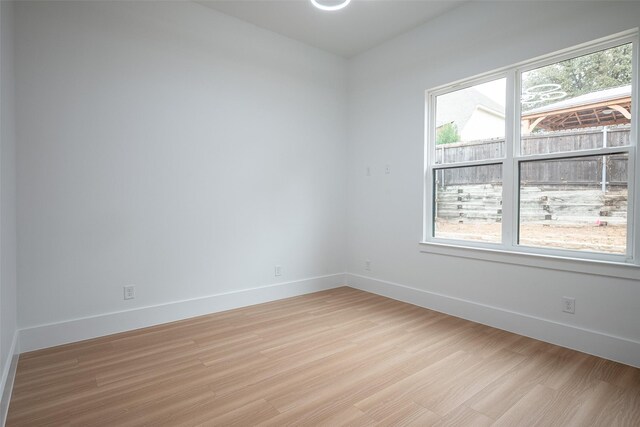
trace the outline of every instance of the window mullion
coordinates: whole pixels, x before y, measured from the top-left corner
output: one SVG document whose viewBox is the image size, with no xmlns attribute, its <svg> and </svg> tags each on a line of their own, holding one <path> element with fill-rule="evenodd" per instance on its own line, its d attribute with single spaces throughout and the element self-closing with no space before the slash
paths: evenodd
<svg viewBox="0 0 640 427">
<path fill-rule="evenodd" d="M 636 182 L 638 164 L 637 159 L 637 146 L 632 146 L 629 151 L 628 176 L 628 198 L 627 225 L 628 229 L 627 234 L 627 261 L 635 261 L 636 265 L 640 263 L 638 259 L 638 248 L 640 216 L 640 210 L 638 207 L 639 187 Z"/>
<path fill-rule="evenodd" d="M 627 260 L 640 264 L 639 254 L 640 250 L 640 185 L 637 184 L 639 163 L 638 162 L 638 134 L 639 136 L 638 125 L 640 124 L 639 101 L 639 89 L 637 84 L 640 74 L 640 39 L 637 34 L 633 39 L 632 52 L 632 95 L 632 115 L 630 137 L 631 147 L 629 155 L 628 184 L 628 211 L 627 215 L 628 219 L 627 224 L 628 228 L 627 237 Z"/>
<path fill-rule="evenodd" d="M 622 146 L 620 147 L 611 147 L 574 151 L 568 151 L 522 156 L 516 156 L 516 159 L 520 161 L 528 161 L 551 160 L 567 158 L 582 157 L 616 154 L 621 153 L 625 153 L 630 151 L 630 146 Z"/>
<path fill-rule="evenodd" d="M 516 74 L 514 70 L 507 73 L 506 85 L 505 126 L 505 160 L 502 167 L 503 187 L 502 214 L 502 244 L 507 248 L 513 248 L 517 237 L 514 233 L 516 231 L 517 212 L 515 208 L 517 201 L 517 194 L 515 184 L 515 179 L 516 172 L 514 168 L 514 162 L 516 134 Z"/>
<path fill-rule="evenodd" d="M 476 160 L 463 162 L 449 163 L 442 163 L 434 165 L 433 168 L 435 170 L 447 169 L 462 168 L 476 166 L 493 165 L 497 164 L 501 164 L 504 162 L 498 158 L 494 159 Z"/>
<path fill-rule="evenodd" d="M 434 167 L 436 163 L 435 131 L 435 96 L 431 93 L 427 100 L 427 113 L 426 117 L 427 125 L 427 131 L 426 138 L 428 142 L 425 155 L 425 163 L 427 166 L 425 169 L 424 208 L 424 212 L 423 223 L 425 224 L 423 237 L 424 241 L 433 239 L 434 233 L 434 220 L 435 212 L 434 210 L 435 204 Z"/>
</svg>

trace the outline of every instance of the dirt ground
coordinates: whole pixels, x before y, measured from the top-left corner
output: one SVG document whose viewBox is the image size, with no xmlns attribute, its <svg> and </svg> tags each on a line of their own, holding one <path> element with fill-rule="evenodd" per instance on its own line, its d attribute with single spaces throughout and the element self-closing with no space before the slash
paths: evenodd
<svg viewBox="0 0 640 427">
<path fill-rule="evenodd" d="M 613 226 L 582 225 L 536 224 L 522 224 L 520 231 L 520 245 L 546 247 L 616 254 L 624 254 L 626 250 L 626 239 L 627 231 L 626 226 L 617 225 Z M 491 242 L 499 243 L 501 238 L 501 223 L 468 223 L 460 224 L 456 222 L 437 221 L 435 237 L 444 238 Z"/>
</svg>

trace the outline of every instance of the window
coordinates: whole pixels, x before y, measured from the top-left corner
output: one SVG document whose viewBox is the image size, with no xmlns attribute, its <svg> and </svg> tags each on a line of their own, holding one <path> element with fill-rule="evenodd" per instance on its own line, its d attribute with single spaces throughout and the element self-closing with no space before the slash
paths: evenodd
<svg viewBox="0 0 640 427">
<path fill-rule="evenodd" d="M 425 159 L 425 243 L 440 243 L 505 251 L 638 264 L 638 258 L 634 254 L 638 233 L 633 220 L 638 217 L 633 201 L 638 199 L 634 176 L 636 165 L 636 94 L 637 34 L 627 34 L 535 60 L 476 78 L 427 91 L 427 119 Z"/>
</svg>

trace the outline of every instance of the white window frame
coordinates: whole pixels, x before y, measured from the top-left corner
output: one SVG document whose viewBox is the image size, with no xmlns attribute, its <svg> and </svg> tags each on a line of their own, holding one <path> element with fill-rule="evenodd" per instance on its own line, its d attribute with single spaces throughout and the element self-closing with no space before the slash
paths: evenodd
<svg viewBox="0 0 640 427">
<path fill-rule="evenodd" d="M 424 206 L 422 244 L 452 248 L 475 249 L 513 254 L 530 255 L 577 261 L 591 261 L 631 266 L 639 266 L 640 210 L 638 205 L 640 185 L 636 184 L 637 152 L 637 130 L 639 121 L 638 86 L 638 55 L 639 35 L 636 29 L 507 67 L 481 75 L 434 88 L 426 91 L 425 131 Z M 632 113 L 629 147 L 611 147 L 544 154 L 523 155 L 519 152 L 521 148 L 520 103 L 520 77 L 522 73 L 548 65 L 632 42 Z M 628 153 L 628 204 L 627 227 L 627 254 L 611 254 L 555 248 L 532 247 L 518 244 L 519 198 L 519 164 L 526 161 L 570 158 Z M 436 164 L 436 100 L 438 96 L 506 77 L 505 132 L 504 158 L 446 164 Z M 434 175 L 437 170 L 493 164 L 502 164 L 502 239 L 500 243 L 447 239 L 434 236 L 434 218 L 435 198 Z"/>
</svg>

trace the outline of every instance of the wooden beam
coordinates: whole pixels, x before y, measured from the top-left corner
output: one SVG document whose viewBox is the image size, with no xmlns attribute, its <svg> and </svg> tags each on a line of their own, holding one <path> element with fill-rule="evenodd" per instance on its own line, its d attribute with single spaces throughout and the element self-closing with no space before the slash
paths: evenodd
<svg viewBox="0 0 640 427">
<path fill-rule="evenodd" d="M 608 105 L 607 107 L 613 110 L 617 111 L 623 115 L 626 119 L 631 120 L 631 115 L 629 111 L 628 111 L 623 107 L 619 105 Z"/>
<path fill-rule="evenodd" d="M 594 114 L 596 115 L 596 119 L 598 122 L 599 125 L 600 123 L 600 115 L 598 113 L 598 109 L 597 111 L 594 107 L 593 111 L 593 115 Z"/>
<path fill-rule="evenodd" d="M 546 119 L 547 116 L 543 116 L 538 118 L 530 125 L 528 129 L 529 133 L 532 133 L 536 126 L 545 119 Z"/>
</svg>

